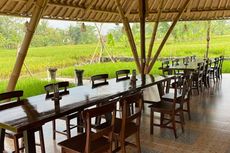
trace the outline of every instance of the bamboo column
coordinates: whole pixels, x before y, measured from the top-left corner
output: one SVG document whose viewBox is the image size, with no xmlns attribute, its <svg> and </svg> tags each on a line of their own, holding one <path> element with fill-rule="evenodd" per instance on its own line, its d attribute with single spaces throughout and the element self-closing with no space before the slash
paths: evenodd
<svg viewBox="0 0 230 153">
<path fill-rule="evenodd" d="M 33 36 L 35 30 L 38 24 L 44 10 L 46 5 L 47 5 L 48 0 L 37 0 L 35 4 L 34 3 L 35 7 L 33 11 L 32 16 L 29 23 L 26 26 L 27 30 L 23 41 L 20 49 L 18 53 L 16 61 L 8 83 L 7 91 L 12 91 L 14 90 L 19 77 L 25 58 L 27 54 L 28 49 Z"/>
<path fill-rule="evenodd" d="M 141 48 L 141 71 L 142 81 L 145 81 L 144 75 L 144 71 L 146 62 L 146 57 L 145 53 L 146 55 L 145 40 L 145 26 L 146 10 L 146 2 L 145 0 L 143 1 L 144 0 L 139 0 L 139 7 L 140 23 L 140 36 L 141 40 L 140 38 L 141 43 L 140 46 L 141 44 L 140 50 Z"/>
<path fill-rule="evenodd" d="M 141 72 L 141 67 L 138 55 L 136 46 L 133 36 L 128 20 L 123 11 L 120 3 L 120 0 L 115 0 L 119 14 L 120 14 L 123 24 L 125 28 L 125 29 L 129 42 L 131 48 L 135 61 L 138 71 Z"/>
<path fill-rule="evenodd" d="M 207 41 L 207 48 L 205 56 L 205 58 L 208 58 L 209 51 L 210 45 L 210 32 L 211 22 L 209 19 L 208 23 L 207 32 L 207 39 L 206 37 Z"/>
<path fill-rule="evenodd" d="M 151 59 L 152 51 L 154 44 L 155 40 L 158 27 L 161 14 L 163 8 L 164 0 L 161 0 L 160 7 L 157 14 L 157 19 L 154 25 L 152 35 L 150 42 L 149 47 L 147 58 L 147 61 L 145 67 L 145 74 L 148 68 L 148 64 L 149 65 Z"/>
<path fill-rule="evenodd" d="M 147 73 L 149 73 L 150 72 L 158 57 L 161 51 L 170 35 L 176 24 L 180 18 L 183 13 L 185 9 L 188 5 L 191 0 L 186 0 L 181 9 L 174 20 L 172 24 L 167 32 L 160 45 L 151 62 L 149 65 L 148 70 L 147 68 Z"/>
</svg>

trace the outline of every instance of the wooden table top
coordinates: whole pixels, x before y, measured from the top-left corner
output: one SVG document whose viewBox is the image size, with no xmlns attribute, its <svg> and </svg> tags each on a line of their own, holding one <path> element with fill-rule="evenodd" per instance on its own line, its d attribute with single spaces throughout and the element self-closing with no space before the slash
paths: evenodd
<svg viewBox="0 0 230 153">
<path fill-rule="evenodd" d="M 110 79 L 108 85 L 107 85 L 92 89 L 90 85 L 74 87 L 69 89 L 69 93 L 63 96 L 59 103 L 58 107 L 55 107 L 55 103 L 50 99 L 46 99 L 46 95 L 44 94 L 36 96 L 30 97 L 27 99 L 23 100 L 16 105 L 6 109 L 0 106 L 0 127 L 14 132 L 22 132 L 25 130 L 36 127 L 36 126 L 40 126 L 46 123 L 55 119 L 78 111 L 88 107 L 94 105 L 99 101 L 105 99 L 114 97 L 122 95 L 133 90 L 139 90 L 153 85 L 168 79 L 172 78 L 174 76 L 163 76 L 155 75 L 157 76 L 150 75 L 146 75 L 146 82 L 143 86 L 140 76 L 137 76 L 136 87 L 132 88 L 130 84 L 130 80 L 127 80 L 116 82 L 116 79 Z"/>
</svg>

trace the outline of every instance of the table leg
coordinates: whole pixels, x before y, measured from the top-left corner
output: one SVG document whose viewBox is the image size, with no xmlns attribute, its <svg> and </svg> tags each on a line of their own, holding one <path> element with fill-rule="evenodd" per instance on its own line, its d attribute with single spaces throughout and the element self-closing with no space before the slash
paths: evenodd
<svg viewBox="0 0 230 153">
<path fill-rule="evenodd" d="M 35 134 L 33 129 L 30 129 L 25 131 L 24 130 L 23 134 L 25 149 L 26 153 L 36 153 L 35 138 Z"/>
<path fill-rule="evenodd" d="M 0 128 L 0 153 L 3 153 L 4 149 L 4 143 L 5 133 L 5 129 L 1 128 Z"/>
</svg>

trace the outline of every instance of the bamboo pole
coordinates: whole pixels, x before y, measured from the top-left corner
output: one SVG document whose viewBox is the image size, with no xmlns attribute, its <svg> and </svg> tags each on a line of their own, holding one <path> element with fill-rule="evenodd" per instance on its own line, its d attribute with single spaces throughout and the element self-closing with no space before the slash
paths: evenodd
<svg viewBox="0 0 230 153">
<path fill-rule="evenodd" d="M 145 40 L 145 26 L 146 10 L 146 4 L 145 0 L 143 1 L 144 0 L 139 0 L 139 7 L 140 23 L 140 36 L 141 40 L 140 38 L 141 43 L 140 46 L 141 44 L 140 50 L 141 48 L 141 69 L 142 81 L 146 80 L 142 77 L 144 77 L 144 72 L 146 61 L 146 57 L 145 53 L 146 55 Z"/>
<path fill-rule="evenodd" d="M 150 42 L 149 47 L 147 58 L 147 60 L 145 68 L 145 72 L 147 71 L 149 63 L 150 63 L 151 55 L 152 55 L 152 51 L 154 44 L 155 40 L 158 27 L 160 18 L 162 12 L 164 1 L 165 0 L 162 0 L 160 4 L 160 7 L 158 11 L 157 18 L 157 19 L 154 25 L 152 35 Z"/>
<path fill-rule="evenodd" d="M 209 51 L 210 45 L 210 30 L 211 26 L 211 22 L 209 19 L 208 23 L 207 32 L 207 39 L 206 37 L 207 41 L 207 48 L 205 58 L 208 58 Z"/>
<path fill-rule="evenodd" d="M 20 75 L 21 70 L 26 56 L 27 54 L 28 49 L 33 36 L 35 30 L 38 24 L 44 10 L 46 5 L 47 5 L 48 0 L 37 0 L 35 4 L 36 5 L 32 14 L 32 16 L 29 23 L 26 26 L 27 30 L 23 40 L 22 45 L 17 56 L 17 58 L 14 66 L 13 71 L 11 74 L 8 84 L 7 89 L 7 91 L 13 91 L 15 88 L 17 82 Z"/>
<path fill-rule="evenodd" d="M 141 72 L 141 68 L 139 59 L 137 51 L 135 42 L 133 36 L 128 20 L 123 11 L 120 3 L 120 0 L 115 0 L 118 10 L 119 13 L 121 17 L 123 24 L 125 28 L 125 29 L 129 42 L 131 48 L 135 61 L 138 71 Z"/>
<path fill-rule="evenodd" d="M 168 30 L 159 47 L 152 60 L 150 64 L 149 65 L 147 72 L 148 73 L 150 72 L 158 57 L 161 51 L 170 35 L 176 24 L 180 18 L 183 13 L 185 9 L 188 5 L 191 0 L 186 0 L 186 1 L 183 5 L 181 9 L 174 20 L 172 24 Z"/>
</svg>

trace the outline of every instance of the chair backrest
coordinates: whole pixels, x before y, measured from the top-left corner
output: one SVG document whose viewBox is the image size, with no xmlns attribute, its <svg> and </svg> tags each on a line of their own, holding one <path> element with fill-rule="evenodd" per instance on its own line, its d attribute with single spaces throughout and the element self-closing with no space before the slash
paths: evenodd
<svg viewBox="0 0 230 153">
<path fill-rule="evenodd" d="M 90 109 L 85 110 L 82 114 L 83 118 L 86 128 L 86 140 L 85 153 L 89 153 L 94 151 L 91 150 L 93 144 L 97 141 L 97 142 L 101 140 L 99 139 L 106 136 L 107 137 L 108 137 L 109 146 L 105 147 L 103 143 L 100 144 L 102 145 L 101 147 L 104 148 L 105 148 L 108 150 L 112 150 L 112 136 L 114 127 L 116 112 L 116 104 L 117 100 L 114 100 L 108 104 L 97 107 Z M 111 121 L 106 122 L 106 125 L 105 123 L 101 123 L 103 124 L 100 129 L 95 131 L 94 126 L 92 123 L 93 118 L 100 117 L 103 115 L 107 114 L 110 113 L 112 114 L 112 117 Z M 102 152 L 106 150 L 101 150 L 101 152 Z M 100 147 L 100 146 L 98 146 L 96 147 Z M 99 144 L 101 143 L 96 143 Z M 97 126 L 99 126 L 98 124 Z"/>
<path fill-rule="evenodd" d="M 163 70 L 162 71 L 162 74 L 165 75 L 166 73 L 169 74 L 169 69 L 168 71 L 169 66 L 169 62 L 170 64 L 169 60 L 164 60 L 163 62 L 162 60 L 162 65 L 159 69 Z"/>
<path fill-rule="evenodd" d="M 179 58 L 176 58 L 172 60 L 172 66 L 178 65 L 179 63 Z"/>
<path fill-rule="evenodd" d="M 116 81 L 127 80 L 125 79 L 130 79 L 129 74 L 130 74 L 130 70 L 126 69 L 122 70 L 120 70 L 116 71 Z"/>
<path fill-rule="evenodd" d="M 214 59 L 214 63 L 213 61 L 214 65 L 214 69 L 218 69 L 219 63 L 219 58 L 217 57 L 215 58 Z"/>
<path fill-rule="evenodd" d="M 183 60 L 183 64 L 186 64 L 184 63 L 188 64 L 189 62 L 189 57 L 184 57 Z"/>
<path fill-rule="evenodd" d="M 181 99 L 183 100 L 181 102 L 183 103 L 185 99 L 188 99 L 189 101 L 192 89 L 192 74 L 190 74 L 185 76 L 184 75 L 183 82 L 182 95 Z"/>
<path fill-rule="evenodd" d="M 204 64 L 205 68 L 204 72 L 206 76 L 207 75 L 208 75 L 209 72 L 208 72 L 210 64 L 210 60 L 208 58 L 205 62 L 205 66 Z"/>
<path fill-rule="evenodd" d="M 122 120 L 121 131 L 120 136 L 124 138 L 125 138 L 126 129 L 130 122 L 134 122 L 136 125 L 138 131 L 140 127 L 141 114 L 143 105 L 143 93 L 142 91 L 138 91 L 138 92 L 131 93 L 121 98 L 120 101 L 121 106 L 122 110 L 122 117 L 121 115 Z"/>
<path fill-rule="evenodd" d="M 204 63 L 202 62 L 197 64 L 198 68 L 197 67 L 198 77 L 202 77 L 205 69 Z"/>
<path fill-rule="evenodd" d="M 23 91 L 21 90 L 16 90 L 18 91 L 14 91 L 2 93 L 0 95 L 0 101 L 8 101 L 14 99 L 15 97 L 17 101 L 20 101 L 20 97 L 24 96 L 23 95 Z"/>
<path fill-rule="evenodd" d="M 223 62 L 224 60 L 224 56 L 222 54 L 219 59 L 219 68 L 222 69 Z"/>
<path fill-rule="evenodd" d="M 95 88 L 103 85 L 107 85 L 108 83 L 107 78 L 108 80 L 108 74 L 99 74 L 97 75 L 91 76 L 92 86 L 92 88 Z"/>
<path fill-rule="evenodd" d="M 44 88 L 46 92 L 46 96 L 52 95 L 54 93 L 55 87 L 58 88 L 59 92 L 60 92 L 60 91 L 64 93 L 67 92 L 67 87 L 69 86 L 69 82 L 67 81 L 61 81 L 63 82 L 52 83 L 44 86 Z"/>
</svg>

